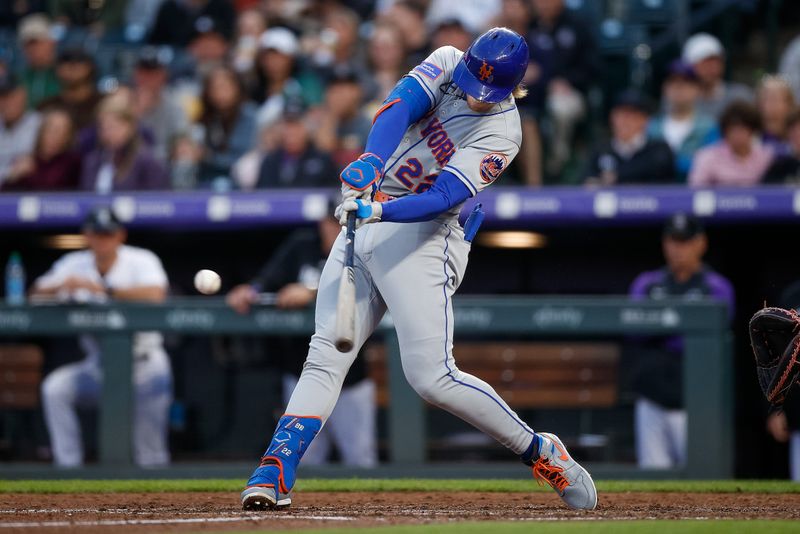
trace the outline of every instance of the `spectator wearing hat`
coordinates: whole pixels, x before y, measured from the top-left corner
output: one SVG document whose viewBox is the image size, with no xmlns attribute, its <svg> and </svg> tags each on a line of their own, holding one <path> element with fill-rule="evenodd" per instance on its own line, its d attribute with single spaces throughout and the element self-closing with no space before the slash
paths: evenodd
<svg viewBox="0 0 800 534">
<path fill-rule="evenodd" d="M 281 120 L 277 127 L 280 134 L 277 146 L 266 154 L 261 162 L 256 187 L 261 189 L 297 187 L 331 187 L 337 185 L 338 172 L 329 153 L 321 150 L 314 144 L 301 101 L 288 101 Z"/>
<path fill-rule="evenodd" d="M 167 85 L 170 55 L 169 51 L 153 47 L 146 47 L 141 50 L 132 75 L 134 104 L 141 126 L 149 131 L 153 137 L 153 148 L 155 156 L 166 163 L 173 142 L 177 137 L 189 131 L 189 121 L 184 108 Z"/>
<path fill-rule="evenodd" d="M 180 48 L 186 48 L 197 38 L 198 34 L 207 33 L 212 29 L 226 42 L 230 42 L 233 36 L 236 17 L 235 9 L 229 0 L 165 0 L 160 6 L 148 38 L 149 43 L 159 45 L 168 45 Z"/>
<path fill-rule="evenodd" d="M 795 109 L 795 99 L 790 85 L 782 76 L 768 75 L 763 78 L 759 84 L 756 93 L 756 101 L 761 119 L 761 138 L 763 143 L 772 148 L 776 155 L 783 155 L 789 153 L 790 149 L 788 138 L 788 119 Z"/>
<path fill-rule="evenodd" d="M 257 132 L 255 105 L 246 99 L 243 86 L 235 71 L 231 67 L 217 66 L 205 77 L 202 93 L 202 112 L 199 123 L 202 128 L 202 143 L 200 165 L 200 182 L 209 184 L 222 177 L 227 180 L 232 164 L 255 145 Z"/>
<path fill-rule="evenodd" d="M 130 95 L 122 92 L 106 96 L 98 108 L 97 121 L 98 133 L 97 146 L 84 156 L 80 184 L 81 189 L 107 195 L 114 191 L 161 190 L 168 188 L 168 175 L 165 166 L 155 157 L 151 148 L 143 139 L 137 117 L 132 109 Z"/>
<path fill-rule="evenodd" d="M 720 126 L 722 137 L 720 141 L 697 152 L 688 177 L 688 184 L 693 187 L 734 186 L 752 186 L 759 183 L 773 160 L 774 152 L 772 148 L 762 143 L 758 135 L 761 123 L 757 108 L 748 102 L 737 101 L 727 106 L 720 119 Z"/>
<path fill-rule="evenodd" d="M 662 87 L 662 101 L 664 105 L 664 111 L 649 122 L 648 134 L 652 139 L 663 140 L 669 145 L 675 155 L 676 175 L 679 181 L 685 182 L 696 150 L 719 139 L 719 133 L 714 119 L 697 111 L 697 103 L 700 92 L 699 82 L 693 68 L 679 59 L 670 64 L 667 76 Z"/>
<path fill-rule="evenodd" d="M 41 102 L 39 106 L 40 110 L 47 110 L 53 108 L 61 108 L 69 111 L 77 130 L 90 126 L 94 123 L 96 109 L 102 98 L 96 87 L 96 66 L 93 57 L 81 49 L 69 49 L 62 52 L 59 56 L 56 68 L 56 74 L 59 81 L 60 90 L 58 94 Z"/>
<path fill-rule="evenodd" d="M 313 129 L 316 147 L 332 155 L 337 168 L 342 169 L 362 153 L 372 125 L 370 119 L 362 112 L 363 92 L 357 74 L 346 66 L 334 69 L 326 87 L 323 104 L 313 111 L 310 120 L 314 125 Z"/>
<path fill-rule="evenodd" d="M 661 140 L 651 139 L 647 133 L 647 125 L 653 109 L 652 103 L 641 93 L 632 89 L 623 92 L 618 96 L 610 113 L 611 141 L 600 145 L 589 159 L 585 177 L 586 184 L 604 186 L 638 184 L 660 184 L 674 182 L 675 172 L 674 157 L 668 144 Z"/>
<path fill-rule="evenodd" d="M 40 113 L 27 109 L 27 92 L 24 86 L 20 84 L 15 75 L 9 72 L 0 75 L 0 187 L 8 179 L 14 180 L 27 173 L 29 169 L 26 163 L 33 151 L 36 137 L 41 121 Z"/>
<path fill-rule="evenodd" d="M 534 118 L 550 121 L 549 147 L 546 168 L 549 174 L 558 175 L 570 157 L 574 131 L 577 124 L 585 117 L 587 93 L 600 73 L 599 48 L 589 27 L 578 15 L 566 9 L 564 0 L 532 0 L 534 15 L 527 33 L 531 62 L 528 74 L 524 80 L 530 91 L 529 101 L 523 100 L 522 105 L 528 107 Z"/>
<path fill-rule="evenodd" d="M 51 25 L 47 16 L 40 14 L 31 14 L 20 21 L 17 37 L 25 62 L 23 67 L 19 74 L 22 83 L 26 88 L 28 95 L 28 107 L 35 108 L 41 101 L 56 95 L 59 91 L 59 83 L 55 72 L 56 56 L 56 42 L 52 35 Z"/>
<path fill-rule="evenodd" d="M 301 100 L 306 104 L 319 103 L 322 90 L 318 80 L 314 75 L 301 69 L 299 64 L 300 44 L 294 33 L 287 28 L 277 27 L 269 29 L 260 36 L 259 51 L 251 81 L 251 97 L 259 106 L 257 118 L 259 129 L 275 124 L 280 118 L 280 114 L 289 100 Z"/>
<path fill-rule="evenodd" d="M 81 169 L 81 155 L 75 148 L 75 132 L 71 116 L 65 110 L 53 109 L 44 113 L 37 137 L 33 154 L 22 158 L 15 164 L 15 173 L 1 185 L 3 191 L 44 191 L 77 190 L 79 182 Z"/>
<path fill-rule="evenodd" d="M 630 351 L 633 389 L 639 395 L 635 407 L 635 428 L 638 465 L 644 468 L 668 468 L 683 465 L 686 460 L 686 412 L 683 406 L 683 343 L 680 337 L 640 339 L 626 347 L 626 353 Z M 689 301 L 710 298 L 727 304 L 729 317 L 733 317 L 735 300 L 732 285 L 727 279 L 702 262 L 708 247 L 708 240 L 701 224 L 693 217 L 679 213 L 672 217 L 665 226 L 662 238 L 662 248 L 666 263 L 663 268 L 638 274 L 630 287 L 630 297 L 634 300 L 658 300 L 666 298 L 679 298 Z"/>
<path fill-rule="evenodd" d="M 68 253 L 54 263 L 50 269 L 36 280 L 31 291 L 35 297 L 56 299 L 63 302 L 104 303 L 110 301 L 126 301 L 160 303 L 166 298 L 168 287 L 167 276 L 159 258 L 151 251 L 125 244 L 127 232 L 111 209 L 103 207 L 92 211 L 83 224 L 83 234 L 88 245 L 87 249 Z M 78 407 L 97 406 L 102 384 L 101 350 L 96 336 L 84 333 L 79 340 L 85 355 L 82 360 L 59 367 L 46 376 L 41 387 L 42 406 L 50 439 L 54 462 L 58 467 L 73 468 L 83 464 L 84 454 L 78 411 Z M 155 467 L 167 465 L 170 459 L 167 436 L 169 407 L 172 401 L 172 375 L 168 356 L 163 346 L 163 336 L 157 332 L 138 332 L 133 335 L 132 359 L 133 407 L 133 445 L 134 461 L 141 467 Z"/>
<path fill-rule="evenodd" d="M 781 184 L 795 186 L 800 186 L 800 110 L 795 110 L 789 116 L 787 120 L 787 131 L 788 149 L 786 153 L 776 155 L 765 174 L 763 182 L 769 184 Z"/>
<path fill-rule="evenodd" d="M 701 89 L 698 111 L 714 118 L 719 118 L 728 105 L 737 100 L 753 101 L 753 91 L 745 85 L 724 80 L 725 68 L 725 51 L 719 39 L 707 33 L 698 33 L 689 38 L 684 45 L 682 53 L 683 61 L 691 65 L 697 74 Z"/>
</svg>

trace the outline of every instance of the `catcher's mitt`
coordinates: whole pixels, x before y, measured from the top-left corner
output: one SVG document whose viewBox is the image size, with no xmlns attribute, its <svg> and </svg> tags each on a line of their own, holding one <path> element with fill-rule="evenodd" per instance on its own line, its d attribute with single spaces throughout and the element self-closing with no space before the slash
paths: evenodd
<svg viewBox="0 0 800 534">
<path fill-rule="evenodd" d="M 798 358 L 800 351 L 800 316 L 795 310 L 770 307 L 757 311 L 751 319 L 749 325 L 751 343 L 755 356 L 759 382 L 768 401 L 774 405 L 781 405 L 800 374 L 800 362 Z"/>
</svg>

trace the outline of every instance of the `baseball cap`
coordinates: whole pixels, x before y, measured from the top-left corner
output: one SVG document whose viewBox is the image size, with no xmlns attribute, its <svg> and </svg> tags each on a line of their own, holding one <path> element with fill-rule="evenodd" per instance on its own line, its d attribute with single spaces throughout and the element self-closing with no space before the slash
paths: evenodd
<svg viewBox="0 0 800 534">
<path fill-rule="evenodd" d="M 670 237 L 682 241 L 688 240 L 705 233 L 702 225 L 698 219 L 690 215 L 683 213 L 676 213 L 668 220 L 664 228 L 663 233 L 664 237 Z"/>
<path fill-rule="evenodd" d="M 334 66 L 328 77 L 328 83 L 331 84 L 341 82 L 359 83 L 360 81 L 358 73 L 355 69 L 345 64 Z"/>
<path fill-rule="evenodd" d="M 682 59 L 686 62 L 692 65 L 696 64 L 710 57 L 721 57 L 725 56 L 725 50 L 720 41 L 713 35 L 706 33 L 698 33 L 689 38 L 684 45 L 682 53 Z"/>
<path fill-rule="evenodd" d="M 154 70 L 166 68 L 169 66 L 172 54 L 170 50 L 151 46 L 147 46 L 142 48 L 137 58 L 136 67 L 147 70 Z"/>
<path fill-rule="evenodd" d="M 262 33 L 259 39 L 259 46 L 261 50 L 274 50 L 293 57 L 297 55 L 299 51 L 299 43 L 297 38 L 291 30 L 281 27 L 276 27 L 269 29 Z"/>
<path fill-rule="evenodd" d="M 285 100 L 283 111 L 283 119 L 293 121 L 301 120 L 305 117 L 306 107 L 304 100 L 298 96 L 288 96 Z"/>
<path fill-rule="evenodd" d="M 57 62 L 60 63 L 85 63 L 94 65 L 95 62 L 93 57 L 81 48 L 72 48 L 64 50 L 60 53 Z"/>
<path fill-rule="evenodd" d="M 107 206 L 102 206 L 93 209 L 87 216 L 83 224 L 83 230 L 94 233 L 109 234 L 124 228 L 121 222 L 114 212 L 113 209 Z"/>
<path fill-rule="evenodd" d="M 667 79 L 674 78 L 680 78 L 691 81 L 697 81 L 697 75 L 692 65 L 680 59 L 678 59 L 671 62 L 667 70 Z"/>
<path fill-rule="evenodd" d="M 13 73 L 8 72 L 0 75 L 0 95 L 5 95 L 15 90 L 19 85 L 18 81 L 16 77 Z"/>
<path fill-rule="evenodd" d="M 654 106 L 649 98 L 637 89 L 629 88 L 618 94 L 614 101 L 614 108 L 624 107 L 634 109 L 650 116 L 654 110 Z"/>
<path fill-rule="evenodd" d="M 24 44 L 30 41 L 37 40 L 52 40 L 51 26 L 48 17 L 42 14 L 32 14 L 25 17 L 20 21 L 17 35 L 19 44 Z"/>
</svg>

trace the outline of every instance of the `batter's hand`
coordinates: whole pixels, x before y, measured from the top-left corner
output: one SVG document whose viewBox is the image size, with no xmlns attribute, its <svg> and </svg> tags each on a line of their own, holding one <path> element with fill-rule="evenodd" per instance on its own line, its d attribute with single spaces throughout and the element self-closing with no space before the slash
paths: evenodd
<svg viewBox="0 0 800 534">
<path fill-rule="evenodd" d="M 226 296 L 226 304 L 238 313 L 243 314 L 249 313 L 251 306 L 257 302 L 258 298 L 258 294 L 255 288 L 249 284 L 240 284 L 231 289 Z"/>
<path fill-rule="evenodd" d="M 350 163 L 340 174 L 340 179 L 344 184 L 357 191 L 367 191 L 371 190 L 371 186 L 381 178 L 384 162 L 377 155 L 370 153 L 363 153 L 357 160 Z"/>
<path fill-rule="evenodd" d="M 356 227 L 358 228 L 364 224 L 381 221 L 382 211 L 382 206 L 380 203 L 362 199 L 347 199 L 337 208 L 336 213 L 342 226 L 346 226 L 347 222 L 347 216 L 349 212 L 356 212 Z"/>
<path fill-rule="evenodd" d="M 341 189 L 342 197 L 342 201 L 359 199 L 370 200 L 372 196 L 372 189 L 374 188 L 369 188 L 363 191 L 359 191 L 352 188 L 348 185 L 346 183 L 342 183 Z"/>
</svg>

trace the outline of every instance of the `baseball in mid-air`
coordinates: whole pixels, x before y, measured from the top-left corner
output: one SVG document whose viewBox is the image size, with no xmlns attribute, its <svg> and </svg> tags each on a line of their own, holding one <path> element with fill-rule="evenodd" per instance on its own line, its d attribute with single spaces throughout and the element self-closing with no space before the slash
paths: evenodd
<svg viewBox="0 0 800 534">
<path fill-rule="evenodd" d="M 194 285 L 198 292 L 207 295 L 214 294 L 218 292 L 221 286 L 221 278 L 215 271 L 207 269 L 202 269 L 195 274 L 194 281 Z"/>
</svg>

